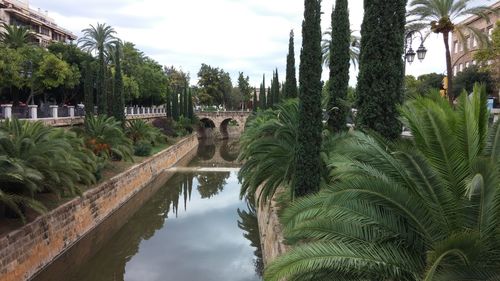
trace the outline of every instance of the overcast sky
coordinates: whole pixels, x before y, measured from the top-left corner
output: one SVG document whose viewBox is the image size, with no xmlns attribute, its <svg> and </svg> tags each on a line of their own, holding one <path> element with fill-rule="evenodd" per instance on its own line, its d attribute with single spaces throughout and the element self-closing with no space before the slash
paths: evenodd
<svg viewBox="0 0 500 281">
<path fill-rule="evenodd" d="M 235 85 L 239 70 L 250 76 L 250 84 L 257 87 L 262 79 L 262 74 L 266 73 L 266 79 L 271 77 L 273 69 L 279 68 L 280 80 L 284 80 L 289 31 L 294 28 L 296 34 L 295 47 L 297 67 L 298 72 L 301 41 L 301 24 L 303 17 L 303 0 L 75 0 L 30 0 L 30 6 L 49 11 L 49 15 L 61 26 L 80 36 L 82 29 L 98 22 L 113 26 L 122 40 L 133 42 L 143 52 L 163 65 L 172 65 L 191 74 L 191 85 L 197 82 L 197 73 L 202 63 L 220 67 L 231 74 Z M 417 61 L 407 67 L 407 74 L 418 75 L 431 72 L 445 73 L 444 48 L 442 38 L 432 34 L 424 44 L 429 51 L 423 63 Z M 359 32 L 363 16 L 363 0 L 349 0 L 351 28 Z M 330 24 L 330 15 L 334 0 L 322 0 L 322 31 L 326 30 Z M 480 0 L 472 0 L 472 5 L 491 4 L 496 1 Z M 350 84 L 355 86 L 357 73 L 352 67 Z M 323 78 L 327 78 L 329 70 L 323 69 Z M 415 42 L 414 48 L 418 47 L 419 42 Z"/>
</svg>

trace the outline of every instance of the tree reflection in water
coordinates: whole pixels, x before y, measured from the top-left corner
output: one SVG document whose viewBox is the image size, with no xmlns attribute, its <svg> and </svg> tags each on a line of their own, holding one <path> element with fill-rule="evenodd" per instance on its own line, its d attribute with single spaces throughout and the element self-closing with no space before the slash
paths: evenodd
<svg viewBox="0 0 500 281">
<path fill-rule="evenodd" d="M 255 271 L 258 276 L 262 278 L 264 267 L 259 231 L 256 209 L 254 205 L 252 200 L 247 200 L 247 210 L 238 209 L 238 214 L 240 218 L 238 221 L 238 227 L 245 232 L 243 235 L 250 242 L 252 247 L 255 248 L 254 253 L 255 258 L 254 261 Z"/>
<path fill-rule="evenodd" d="M 216 173 L 212 172 L 205 173 L 200 173 L 197 175 L 198 185 L 198 191 L 203 199 L 212 197 L 216 195 L 223 190 L 224 186 L 228 183 L 225 181 L 229 178 L 230 174 L 229 172 L 220 172 Z"/>
</svg>

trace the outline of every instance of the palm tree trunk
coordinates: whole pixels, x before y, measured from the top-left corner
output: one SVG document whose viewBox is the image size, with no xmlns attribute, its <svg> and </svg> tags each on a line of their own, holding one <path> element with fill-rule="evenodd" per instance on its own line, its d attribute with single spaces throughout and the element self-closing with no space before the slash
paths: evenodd
<svg viewBox="0 0 500 281">
<path fill-rule="evenodd" d="M 443 32 L 443 36 L 446 52 L 446 65 L 447 71 L 448 85 L 447 92 L 450 104 L 453 105 L 454 95 L 452 91 L 453 70 L 452 69 L 451 56 L 449 44 L 449 31 L 445 31 L 447 32 Z"/>
</svg>

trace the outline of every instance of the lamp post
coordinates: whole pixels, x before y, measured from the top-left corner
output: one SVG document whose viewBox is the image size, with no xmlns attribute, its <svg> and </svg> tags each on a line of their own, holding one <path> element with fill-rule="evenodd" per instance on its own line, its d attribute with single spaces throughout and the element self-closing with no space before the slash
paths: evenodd
<svg viewBox="0 0 500 281">
<path fill-rule="evenodd" d="M 410 63 L 409 64 L 413 63 L 416 55 L 420 62 L 422 62 L 425 58 L 427 51 L 427 50 L 424 46 L 424 39 L 421 32 L 417 30 L 413 30 L 408 32 L 407 32 L 405 37 L 404 52 L 405 67 L 404 68 L 404 75 L 406 75 L 406 62 Z M 419 35 L 421 44 L 420 45 L 416 51 L 414 51 L 412 47 L 413 41 Z"/>
</svg>

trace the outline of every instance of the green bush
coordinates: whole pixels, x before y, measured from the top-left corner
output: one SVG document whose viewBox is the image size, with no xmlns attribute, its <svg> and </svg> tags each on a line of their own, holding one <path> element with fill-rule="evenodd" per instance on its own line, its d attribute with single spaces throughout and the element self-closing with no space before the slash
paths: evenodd
<svg viewBox="0 0 500 281">
<path fill-rule="evenodd" d="M 152 144 L 146 141 L 141 141 L 134 145 L 134 155 L 143 157 L 148 156 L 150 156 L 152 153 L 152 148 L 153 148 Z"/>
<path fill-rule="evenodd" d="M 125 134 L 131 139 L 134 144 L 138 144 L 140 142 L 148 142 L 153 145 L 165 142 L 165 136 L 161 130 L 147 123 L 142 120 L 132 120 L 127 122 L 127 125 L 125 130 Z"/>
</svg>

